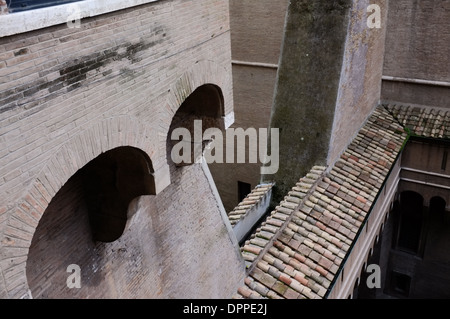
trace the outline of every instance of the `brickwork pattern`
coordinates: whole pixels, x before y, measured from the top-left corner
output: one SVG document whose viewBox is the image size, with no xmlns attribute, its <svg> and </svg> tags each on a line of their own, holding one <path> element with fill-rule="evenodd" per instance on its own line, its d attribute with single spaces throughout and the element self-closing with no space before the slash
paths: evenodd
<svg viewBox="0 0 450 319">
<path fill-rule="evenodd" d="M 172 118 L 182 101 L 201 84 L 212 83 L 221 88 L 225 100 L 224 116 L 233 112 L 230 50 L 230 38 L 227 0 L 187 1 L 173 0 L 157 2 L 81 20 L 80 28 L 70 28 L 65 24 L 0 39 L 0 240 L 2 249 L 0 255 L 0 297 L 18 298 L 27 294 L 25 267 L 29 245 L 41 217 L 51 200 L 64 183 L 79 169 L 102 152 L 121 146 L 132 146 L 148 152 L 155 170 L 155 180 L 162 190 L 170 181 L 166 155 L 166 138 Z"/>
</svg>

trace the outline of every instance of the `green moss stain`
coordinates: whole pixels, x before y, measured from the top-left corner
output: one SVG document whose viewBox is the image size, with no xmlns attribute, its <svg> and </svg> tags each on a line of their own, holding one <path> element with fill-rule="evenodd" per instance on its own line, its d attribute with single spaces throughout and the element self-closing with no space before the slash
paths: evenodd
<svg viewBox="0 0 450 319">
<path fill-rule="evenodd" d="M 271 118 L 271 128 L 280 128 L 280 168 L 276 174 L 262 177 L 262 181 L 275 181 L 273 201 L 277 202 L 281 200 L 293 185 L 315 165 L 326 165 L 332 127 L 334 119 L 346 38 L 351 0 L 328 0 L 312 1 L 303 0 L 290 2 L 285 29 L 285 35 L 277 78 L 277 84 Z"/>
</svg>

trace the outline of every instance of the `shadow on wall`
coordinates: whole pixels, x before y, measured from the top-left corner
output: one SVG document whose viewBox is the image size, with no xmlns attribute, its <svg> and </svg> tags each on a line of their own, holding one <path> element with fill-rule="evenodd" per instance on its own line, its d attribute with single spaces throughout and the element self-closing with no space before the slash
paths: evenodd
<svg viewBox="0 0 450 319">
<path fill-rule="evenodd" d="M 127 216 L 129 203 L 135 198 L 144 195 L 155 195 L 155 183 L 152 175 L 153 171 L 150 160 L 146 154 L 140 150 L 129 147 L 121 147 L 102 154 L 85 166 L 82 171 L 83 188 L 85 192 L 85 198 L 89 213 L 89 219 L 94 241 L 111 242 L 119 238 L 122 234 L 125 228 L 127 221 L 131 216 Z"/>
<path fill-rule="evenodd" d="M 38 224 L 30 246 L 27 261 L 26 272 L 29 288 L 34 298 L 66 298 L 113 297 L 117 294 L 126 293 L 121 287 L 116 287 L 113 277 L 115 272 L 122 275 L 123 281 L 139 279 L 143 259 L 139 255 L 139 245 L 129 243 L 129 238 L 124 240 L 120 239 L 132 217 L 140 208 L 129 204 L 140 196 L 155 194 L 155 186 L 152 173 L 153 169 L 149 158 L 143 151 L 132 147 L 120 147 L 101 154 L 74 174 L 57 193 L 51 201 Z M 80 266 L 83 271 L 81 281 L 84 289 L 68 289 L 66 282 L 69 275 L 66 270 L 67 266 L 73 264 Z M 123 260 L 122 264 L 116 261 Z"/>
<path fill-rule="evenodd" d="M 172 120 L 167 139 L 167 158 L 170 166 L 174 161 L 177 167 L 188 166 L 196 162 L 203 153 L 207 144 L 212 141 L 207 140 L 203 140 L 203 135 L 208 128 L 217 128 L 223 131 L 225 130 L 223 117 L 224 113 L 224 103 L 221 89 L 215 85 L 211 84 L 206 84 L 199 87 L 186 98 L 177 111 Z M 194 121 L 201 121 L 201 127 L 196 126 Z"/>
</svg>

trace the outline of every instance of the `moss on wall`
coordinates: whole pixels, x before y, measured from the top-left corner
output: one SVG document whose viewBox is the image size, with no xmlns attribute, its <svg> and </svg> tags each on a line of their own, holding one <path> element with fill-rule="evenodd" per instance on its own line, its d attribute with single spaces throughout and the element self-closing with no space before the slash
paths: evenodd
<svg viewBox="0 0 450 319">
<path fill-rule="evenodd" d="M 295 183 L 302 176 L 315 164 L 324 165 L 326 163 L 335 110 L 346 38 L 351 0 L 331 0 L 310 1 L 291 1 L 288 10 L 285 31 L 271 120 L 271 128 L 280 128 L 280 168 L 276 174 L 263 176 L 263 181 L 276 181 L 274 192 L 273 201 L 278 202 Z"/>
</svg>

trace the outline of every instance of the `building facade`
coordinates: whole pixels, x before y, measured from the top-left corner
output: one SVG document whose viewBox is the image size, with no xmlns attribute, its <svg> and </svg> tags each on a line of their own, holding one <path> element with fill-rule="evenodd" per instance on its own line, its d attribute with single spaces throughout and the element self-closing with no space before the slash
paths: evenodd
<svg viewBox="0 0 450 319">
<path fill-rule="evenodd" d="M 448 39 L 449 1 L 326 0 L 269 2 L 210 0 L 146 0 L 110 1 L 69 1 L 59 6 L 27 7 L 27 1 L 1 1 L 0 38 L 0 298 L 393 298 L 448 297 L 448 228 L 449 176 L 448 153 L 450 133 Z M 274 174 L 260 175 L 260 164 L 207 164 L 203 156 L 212 142 L 202 134 L 211 129 L 251 128 L 279 128 L 280 169 Z M 368 284 L 374 264 L 380 271 L 374 286 Z"/>
</svg>

